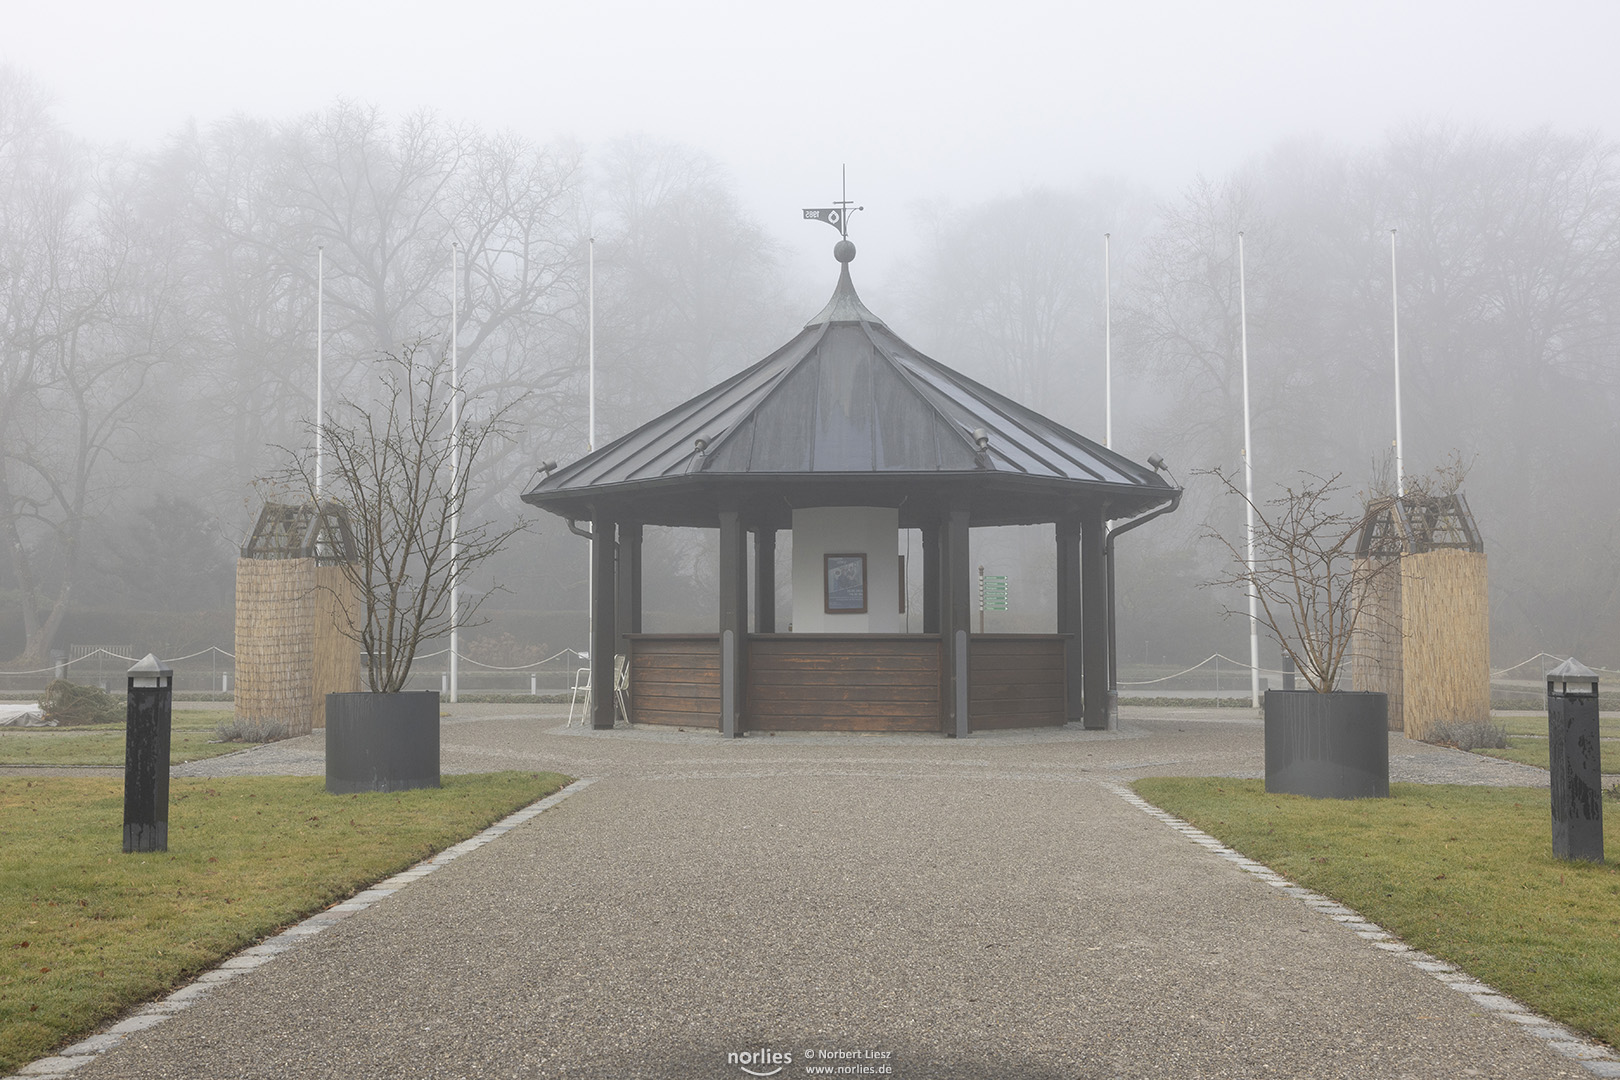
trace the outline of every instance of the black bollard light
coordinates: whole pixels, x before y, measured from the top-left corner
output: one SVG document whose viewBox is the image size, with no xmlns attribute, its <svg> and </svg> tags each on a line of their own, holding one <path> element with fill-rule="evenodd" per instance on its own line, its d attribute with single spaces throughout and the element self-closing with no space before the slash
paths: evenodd
<svg viewBox="0 0 1620 1080">
<path fill-rule="evenodd" d="M 126 743 L 125 796 L 123 852 L 154 852 L 167 850 L 168 801 L 173 670 L 150 653 L 128 670 Z"/>
<path fill-rule="evenodd" d="M 1572 658 L 1546 674 L 1549 734 L 1552 834 L 1553 853 L 1559 858 L 1603 861 L 1603 841 L 1598 679 L 1595 673 Z"/>
</svg>

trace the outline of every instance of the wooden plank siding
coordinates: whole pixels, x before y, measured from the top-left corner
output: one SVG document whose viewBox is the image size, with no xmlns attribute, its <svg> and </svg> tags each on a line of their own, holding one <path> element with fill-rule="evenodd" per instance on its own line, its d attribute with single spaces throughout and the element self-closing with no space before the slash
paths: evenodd
<svg viewBox="0 0 1620 1080">
<path fill-rule="evenodd" d="M 940 639 L 937 635 L 848 634 L 749 635 L 744 730 L 775 731 L 937 732 L 942 731 Z M 975 635 L 970 646 L 969 718 L 972 731 L 1061 725 L 1065 722 L 1064 635 Z M 630 635 L 630 707 L 634 723 L 718 729 L 720 709 L 719 638 L 711 635 Z"/>
<path fill-rule="evenodd" d="M 628 635 L 630 671 L 630 714 L 634 723 L 718 729 L 721 701 L 719 635 L 703 635 Z"/>
<path fill-rule="evenodd" d="M 844 635 L 793 634 L 751 636 L 747 672 L 746 726 L 751 730 L 792 731 L 934 732 L 940 731 L 940 661 L 938 636 L 866 634 Z"/>
<path fill-rule="evenodd" d="M 1067 635 L 977 635 L 971 638 L 969 666 L 969 727 L 975 731 L 1062 725 L 1066 720 L 1064 645 Z"/>
</svg>

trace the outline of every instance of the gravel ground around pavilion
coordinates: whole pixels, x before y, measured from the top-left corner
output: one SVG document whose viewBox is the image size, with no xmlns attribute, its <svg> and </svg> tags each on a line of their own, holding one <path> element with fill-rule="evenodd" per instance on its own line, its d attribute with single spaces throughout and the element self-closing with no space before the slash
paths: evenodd
<svg viewBox="0 0 1620 1080">
<path fill-rule="evenodd" d="M 979 734 L 962 743 L 930 735 L 754 734 L 727 744 L 713 731 L 641 727 L 598 732 L 568 721 L 567 706 L 445 705 L 441 742 L 441 769 L 450 774 L 512 768 L 553 768 L 575 775 L 660 775 L 708 763 L 754 762 L 777 753 L 803 757 L 802 767 L 845 769 L 871 752 L 884 762 L 949 762 L 953 768 L 990 769 L 997 763 L 1026 769 L 1047 751 L 1066 754 L 1066 768 L 1126 779 L 1149 775 L 1214 775 L 1257 778 L 1263 776 L 1263 723 L 1253 712 L 1235 709 L 1124 708 L 1118 732 L 1092 732 L 1072 728 Z M 1549 786 L 1548 773 L 1542 769 L 1408 740 L 1401 733 L 1390 733 L 1391 780 L 1395 782 Z M 175 776 L 274 775 L 324 775 L 324 733 L 318 733 L 173 768 Z"/>
<path fill-rule="evenodd" d="M 1129 804 L 1106 785 L 1148 774 L 1260 775 L 1263 730 L 1257 718 L 1214 711 L 1125 709 L 1120 732 L 996 733 L 959 741 L 923 736 L 759 736 L 723 741 L 711 732 L 564 728 L 565 711 L 498 706 L 449 706 L 441 743 L 446 772 L 539 767 L 597 779 L 577 795 L 207 995 L 155 1029 L 132 1033 L 73 1077 L 744 1077 L 727 1055 L 763 1052 L 793 1056 L 779 1076 L 806 1075 L 805 1065 L 861 1065 L 860 1076 L 969 1078 L 1592 1076 L 1584 1067 L 1287 893 L 1267 885 Z M 1408 742 L 1392 738 L 1392 778 L 1428 782 L 1546 784 L 1545 771 Z M 321 772 L 320 735 L 177 768 L 184 775 Z"/>
</svg>

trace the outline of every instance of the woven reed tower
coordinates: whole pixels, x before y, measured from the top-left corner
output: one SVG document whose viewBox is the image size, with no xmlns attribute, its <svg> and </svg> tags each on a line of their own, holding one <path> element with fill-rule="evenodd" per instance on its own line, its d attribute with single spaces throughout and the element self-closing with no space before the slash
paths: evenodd
<svg viewBox="0 0 1620 1080">
<path fill-rule="evenodd" d="M 355 542 L 346 513 L 335 503 L 325 503 L 318 514 L 312 504 L 266 504 L 238 563 L 236 586 L 236 716 L 240 720 L 281 725 L 292 736 L 325 727 L 325 694 L 360 691 L 363 672 L 360 646 L 340 632 L 344 610 L 354 612 L 358 600 L 342 565 L 355 560 Z"/>
<path fill-rule="evenodd" d="M 1414 495 L 1384 498 L 1372 504 L 1357 547 L 1357 559 L 1399 560 L 1396 572 L 1373 575 L 1353 640 L 1352 671 L 1354 689 L 1387 693 L 1391 730 L 1404 730 L 1410 739 L 1426 740 L 1437 723 L 1490 720 L 1488 575 L 1483 543 L 1465 499 L 1460 493 L 1446 496 Z"/>
</svg>

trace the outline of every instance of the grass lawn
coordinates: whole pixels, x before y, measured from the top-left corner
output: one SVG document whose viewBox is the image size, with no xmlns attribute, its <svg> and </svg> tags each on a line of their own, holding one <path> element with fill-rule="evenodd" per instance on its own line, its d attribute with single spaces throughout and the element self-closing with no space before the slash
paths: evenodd
<svg viewBox="0 0 1620 1080">
<path fill-rule="evenodd" d="M 122 854 L 123 784 L 108 778 L 0 777 L 0 961 L 0 1075 L 73 1040 L 133 1005 L 154 998 L 218 963 L 222 958 L 474 834 L 494 821 L 562 787 L 568 779 L 550 772 L 444 776 L 442 788 L 383 794 L 328 796 L 321 777 L 251 777 L 170 781 L 169 853 Z"/>
<path fill-rule="evenodd" d="M 1537 716 L 1494 716 L 1493 721 L 1503 725 L 1509 736 L 1507 749 L 1477 749 L 1477 753 L 1549 769 L 1548 729 L 1545 715 Z M 1599 718 L 1600 743 L 1603 757 L 1602 771 L 1606 773 L 1620 772 L 1620 717 L 1609 716 Z"/>
<path fill-rule="evenodd" d="M 53 728 L 0 728 L 0 765 L 38 765 L 123 767 L 126 742 L 125 725 L 120 723 Z M 214 742 L 216 725 L 231 720 L 233 713 L 227 710 L 187 710 L 174 710 L 171 721 L 171 765 L 230 753 L 256 744 Z"/>
<path fill-rule="evenodd" d="M 1392 784 L 1392 798 L 1346 801 L 1266 794 L 1260 780 L 1155 778 L 1135 783 L 1141 797 L 1188 821 L 1295 882 L 1344 903 L 1412 945 L 1452 963 L 1542 1013 L 1615 1046 L 1620 1046 L 1620 866 L 1562 862 L 1551 854 L 1549 793 L 1544 789 Z M 1620 859 L 1620 804 L 1607 803 L 1606 852 Z"/>
</svg>

